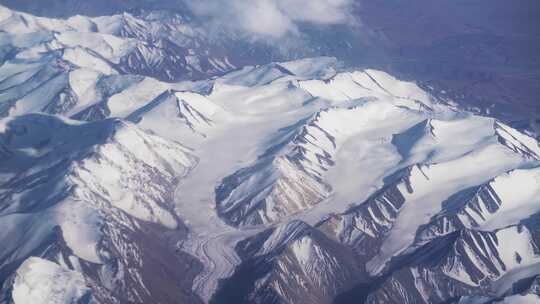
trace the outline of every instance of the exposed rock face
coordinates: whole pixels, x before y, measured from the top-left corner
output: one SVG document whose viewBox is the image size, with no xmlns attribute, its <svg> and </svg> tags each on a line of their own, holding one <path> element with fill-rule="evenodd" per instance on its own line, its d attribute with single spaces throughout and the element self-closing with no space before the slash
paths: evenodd
<svg viewBox="0 0 540 304">
<path fill-rule="evenodd" d="M 64 19 L 41 18 L 0 8 L 0 117 L 0 303 L 22 303 L 30 301 L 100 303 L 472 303 L 537 300 L 540 265 L 540 147 L 529 127 L 510 126 L 498 120 L 466 111 L 449 98 L 441 98 L 421 84 L 404 81 L 378 70 L 349 68 L 334 58 L 313 58 L 237 68 L 226 53 L 206 52 L 200 33 L 187 26 L 187 17 L 164 11 Z"/>
<path fill-rule="evenodd" d="M 328 238 L 322 233 L 302 222 L 295 221 L 261 233 L 239 243 L 236 249 L 239 255 L 244 261 L 231 278 L 225 282 L 221 290 L 215 296 L 213 302 L 220 303 L 331 303 L 336 295 L 346 290 L 365 278 L 365 272 L 356 261 L 351 250 Z"/>
<path fill-rule="evenodd" d="M 58 275 L 84 286 L 86 291 L 77 296 L 86 298 L 91 297 L 102 303 L 162 301 L 166 302 L 181 298 L 192 301 L 198 300 L 191 292 L 191 281 L 199 266 L 194 258 L 177 250 L 175 243 L 183 238 L 186 232 L 180 220 L 170 211 L 171 193 L 178 177 L 187 173 L 196 160 L 180 145 L 143 132 L 132 125 L 113 119 L 88 124 L 74 124 L 52 116 L 32 114 L 11 119 L 0 136 L 3 145 L 11 154 L 3 160 L 2 201 L 2 241 L 20 249 L 13 251 L 8 248 L 2 251 L 2 272 L 6 275 L 22 260 L 29 256 L 40 256 L 76 272 L 72 273 L 51 262 L 44 262 L 47 269 L 52 267 L 65 274 Z M 25 278 L 26 268 L 34 266 L 22 265 L 15 279 L 13 299 L 17 304 L 17 297 L 24 297 L 25 288 L 16 285 Z M 3 276 L 4 284 L 12 280 L 9 276 Z M 30 286 L 40 283 L 28 278 Z M 45 275 L 54 275 L 46 271 Z M 51 293 L 51 299 L 57 296 Z"/>
</svg>

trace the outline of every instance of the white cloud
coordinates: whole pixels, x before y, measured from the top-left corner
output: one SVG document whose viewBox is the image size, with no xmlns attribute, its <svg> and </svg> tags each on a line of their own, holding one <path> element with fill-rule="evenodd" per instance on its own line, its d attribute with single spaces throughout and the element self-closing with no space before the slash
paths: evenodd
<svg viewBox="0 0 540 304">
<path fill-rule="evenodd" d="M 328 25 L 349 23 L 352 19 L 350 15 L 354 0 L 188 0 L 188 3 L 196 14 L 208 18 L 208 22 L 221 27 L 227 27 L 249 33 L 274 37 L 281 37 L 290 34 L 297 34 L 299 22 Z"/>
</svg>

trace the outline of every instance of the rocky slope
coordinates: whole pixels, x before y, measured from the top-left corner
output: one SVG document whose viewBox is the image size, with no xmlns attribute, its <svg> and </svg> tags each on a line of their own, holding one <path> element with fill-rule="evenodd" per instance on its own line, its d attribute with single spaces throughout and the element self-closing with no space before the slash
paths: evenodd
<svg viewBox="0 0 540 304">
<path fill-rule="evenodd" d="M 84 287 L 85 293 L 77 291 L 78 296 L 93 299 L 98 302 L 144 302 L 154 298 L 153 293 L 161 293 L 162 300 L 178 297 L 195 300 L 196 296 L 190 293 L 190 278 L 180 279 L 181 270 L 189 272 L 195 260 L 187 255 L 175 252 L 174 241 L 186 233 L 182 223 L 171 210 L 171 192 L 178 178 L 187 173 L 197 162 L 185 147 L 146 133 L 127 123 L 114 119 L 91 123 L 80 123 L 42 114 L 29 114 L 3 120 L 0 138 L 3 147 L 1 193 L 2 242 L 6 244 L 1 253 L 1 270 L 4 290 L 10 290 L 9 282 L 14 282 L 12 294 L 14 303 L 28 303 L 26 297 L 35 298 L 41 296 L 27 292 L 39 287 L 45 281 L 38 276 L 45 275 L 57 276 L 47 270 L 57 267 L 37 260 L 21 266 L 16 275 L 10 273 L 29 256 L 41 256 L 62 266 L 66 279 Z M 68 298 L 73 292 L 51 289 L 50 299 L 60 297 L 64 292 Z M 157 292 L 168 279 L 179 282 Z M 172 262 L 178 269 L 162 273 Z M 175 237 L 167 236 L 167 231 L 176 231 Z M 65 288 L 59 280 L 57 289 Z"/>
<path fill-rule="evenodd" d="M 511 303 L 538 301 L 537 277 L 540 271 L 539 233 L 540 147 L 534 137 L 496 119 L 469 113 L 450 99 L 433 96 L 421 85 L 399 79 L 379 70 L 348 68 L 335 58 L 323 57 L 243 67 L 220 76 L 196 81 L 179 79 L 223 73 L 233 68 L 225 58 L 206 58 L 214 63 L 199 69 L 188 46 L 197 33 L 187 33 L 182 17 L 161 12 L 61 19 L 36 17 L 2 8 L 0 22 L 3 63 L 0 67 L 0 191 L 0 303 L 26 303 L 40 298 L 49 303 L 453 303 Z"/>
</svg>

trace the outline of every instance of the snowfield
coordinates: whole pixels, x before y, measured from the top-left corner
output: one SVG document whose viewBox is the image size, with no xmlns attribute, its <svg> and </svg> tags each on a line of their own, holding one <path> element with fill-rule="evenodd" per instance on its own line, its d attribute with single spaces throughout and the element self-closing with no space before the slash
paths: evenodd
<svg viewBox="0 0 540 304">
<path fill-rule="evenodd" d="M 536 140 L 495 119 L 472 114 L 427 93 L 417 83 L 400 80 L 382 71 L 346 69 L 335 57 L 310 58 L 235 69 L 227 58 L 195 56 L 196 33 L 185 27 L 183 21 L 169 16 L 165 26 L 148 15 L 138 17 L 128 14 L 92 18 L 78 16 L 65 20 L 41 18 L 0 8 L 0 44 L 15 51 L 0 65 L 0 273 L 0 303 L 261 303 L 330 303 L 353 295 L 373 303 L 533 303 L 540 293 L 540 146 Z M 181 81 L 182 75 L 200 75 L 224 73 L 197 81 Z M 184 45 L 173 44 L 171 35 Z"/>
</svg>

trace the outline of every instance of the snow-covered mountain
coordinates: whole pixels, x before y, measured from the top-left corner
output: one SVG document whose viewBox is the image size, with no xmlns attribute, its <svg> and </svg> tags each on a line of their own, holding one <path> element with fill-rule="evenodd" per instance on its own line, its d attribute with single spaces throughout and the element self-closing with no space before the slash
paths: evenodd
<svg viewBox="0 0 540 304">
<path fill-rule="evenodd" d="M 53 19 L 37 17 L 23 13 L 12 11 L 5 7 L 1 7 L 2 61 L 10 63 L 11 69 L 2 72 L 2 76 L 6 79 L 14 74 L 19 75 L 18 80 L 23 81 L 42 71 L 41 81 L 49 80 L 81 68 L 89 68 L 106 75 L 117 74 L 139 74 L 166 81 L 173 81 L 184 79 L 200 78 L 230 70 L 234 67 L 226 57 L 211 54 L 207 44 L 201 45 L 198 39 L 204 39 L 203 33 L 192 27 L 186 26 L 184 17 L 175 14 L 167 15 L 164 11 L 158 16 L 151 12 L 141 12 L 137 17 L 127 13 L 119 15 L 90 18 L 82 16 L 75 16 L 68 19 Z M 39 68 L 44 66 L 52 70 L 47 73 Z"/>
<path fill-rule="evenodd" d="M 153 298 L 151 290 L 160 286 L 155 283 L 180 275 L 173 272 L 150 283 L 143 273 L 156 271 L 172 263 L 186 269 L 191 259 L 180 255 L 156 252 L 157 248 L 175 246 L 166 242 L 157 245 L 154 234 L 164 230 L 174 230 L 181 235 L 184 228 L 181 221 L 172 210 L 173 196 L 169 189 L 196 164 L 196 158 L 183 146 L 143 132 L 131 124 L 113 118 L 91 123 L 81 123 L 43 114 L 28 114 L 3 120 L 0 138 L 2 149 L 1 199 L 2 239 L 1 263 L 4 289 L 9 290 L 8 282 L 14 281 L 12 294 L 14 303 L 28 303 L 25 297 L 36 298 L 46 295 L 37 292 L 51 292 L 48 287 L 39 285 L 49 280 L 34 276 L 57 276 L 47 270 L 62 272 L 61 276 L 93 291 L 91 295 L 84 295 L 97 301 L 127 301 L 146 302 Z M 37 259 L 27 263 L 15 273 L 10 272 L 29 256 L 39 256 L 58 263 L 65 271 Z M 162 295 L 163 299 L 178 296 L 182 293 L 176 282 Z M 61 295 L 64 283 L 57 281 L 52 289 L 59 289 L 59 294 L 50 294 L 51 301 Z M 75 295 L 70 291 L 66 291 L 66 297 Z"/>
<path fill-rule="evenodd" d="M 37 17 L 1 8 L 0 33 L 3 59 L 0 68 L 0 298 L 2 303 L 329 303 L 540 303 L 540 146 L 535 138 L 497 119 L 467 112 L 450 99 L 435 97 L 415 82 L 405 81 L 378 70 L 349 68 L 333 57 L 320 57 L 235 68 L 230 58 L 210 55 L 197 45 L 203 34 L 185 25 L 185 18 L 161 11 L 100 17 L 77 16 L 65 20 Z"/>
</svg>

